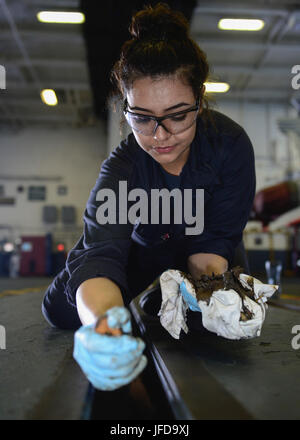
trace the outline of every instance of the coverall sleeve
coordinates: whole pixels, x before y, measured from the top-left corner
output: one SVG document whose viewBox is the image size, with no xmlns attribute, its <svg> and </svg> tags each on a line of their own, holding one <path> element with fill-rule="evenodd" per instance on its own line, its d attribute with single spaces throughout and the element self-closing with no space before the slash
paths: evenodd
<svg viewBox="0 0 300 440">
<path fill-rule="evenodd" d="M 201 234 L 194 236 L 189 236 L 187 240 L 186 252 L 186 257 L 196 253 L 210 253 L 222 256 L 226 259 L 231 267 L 233 261 L 235 248 L 241 242 L 243 235 L 243 231 L 246 225 L 250 215 L 256 190 L 255 158 L 252 144 L 246 132 L 243 129 L 242 132 L 229 147 L 225 151 L 221 166 L 220 180 L 221 184 L 214 187 L 211 197 L 205 205 L 204 210 L 204 228 Z"/>
<path fill-rule="evenodd" d="M 128 181 L 132 163 L 121 156 L 121 157 L 112 156 L 105 160 L 102 165 L 99 176 L 94 187 L 91 192 L 83 215 L 84 225 L 83 233 L 79 240 L 72 250 L 69 252 L 66 263 L 66 269 L 69 274 L 69 279 L 66 285 L 66 292 L 69 303 L 76 307 L 76 292 L 79 286 L 86 280 L 97 277 L 107 277 L 118 285 L 121 291 L 125 305 L 130 302 L 127 282 L 126 269 L 125 271 L 131 244 L 131 235 L 133 226 L 129 222 L 120 225 L 118 221 L 119 207 L 118 201 L 119 197 L 119 181 Z M 97 217 L 97 211 L 104 202 L 107 206 L 108 197 L 99 202 L 99 191 L 104 188 L 112 190 L 115 195 L 115 199 L 111 198 L 109 202 L 111 211 L 116 213 L 116 223 L 99 224 Z"/>
</svg>

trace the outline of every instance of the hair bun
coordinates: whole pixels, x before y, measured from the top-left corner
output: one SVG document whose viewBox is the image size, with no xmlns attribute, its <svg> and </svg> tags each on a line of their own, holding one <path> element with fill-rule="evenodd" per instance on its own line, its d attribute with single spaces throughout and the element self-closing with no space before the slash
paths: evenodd
<svg viewBox="0 0 300 440">
<path fill-rule="evenodd" d="M 148 6 L 144 9 L 140 11 L 132 17 L 132 21 L 129 30 L 132 36 L 137 39 L 173 39 L 171 38 L 179 39 L 188 37 L 189 24 L 184 15 L 180 12 L 171 10 L 167 4 L 160 3 L 154 7 Z"/>
</svg>

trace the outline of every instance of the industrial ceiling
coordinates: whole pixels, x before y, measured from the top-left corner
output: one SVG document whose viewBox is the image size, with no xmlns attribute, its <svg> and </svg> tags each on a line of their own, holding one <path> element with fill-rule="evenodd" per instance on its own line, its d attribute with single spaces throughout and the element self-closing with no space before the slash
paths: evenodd
<svg viewBox="0 0 300 440">
<path fill-rule="evenodd" d="M 16 127 L 32 125 L 57 124 L 67 126 L 79 126 L 94 125 L 98 117 L 105 120 L 107 114 L 105 104 L 109 91 L 108 73 L 118 54 L 122 43 L 129 37 L 128 26 L 131 14 L 149 2 L 138 0 L 133 1 L 113 0 L 108 1 L 78 0 L 0 0 L 0 64 L 4 67 L 6 74 L 5 88 L 0 89 L 0 127 Z M 219 1 L 169 0 L 170 4 L 176 9 L 181 9 L 190 20 L 192 36 L 206 53 L 211 67 L 212 79 L 230 83 L 230 90 L 224 94 L 218 94 L 217 100 L 241 100 L 263 102 L 279 102 L 285 104 L 299 101 L 300 91 L 292 87 L 292 67 L 300 64 L 300 1 L 266 1 L 261 0 L 243 1 Z M 87 19 L 83 25 L 57 24 L 40 23 L 37 19 L 37 13 L 42 10 L 61 10 L 70 11 L 81 10 Z M 224 18 L 259 18 L 265 21 L 265 27 L 259 32 L 221 31 L 217 26 L 219 19 Z M 58 97 L 58 105 L 49 107 L 41 101 L 40 92 L 44 88 L 54 89 Z"/>
</svg>

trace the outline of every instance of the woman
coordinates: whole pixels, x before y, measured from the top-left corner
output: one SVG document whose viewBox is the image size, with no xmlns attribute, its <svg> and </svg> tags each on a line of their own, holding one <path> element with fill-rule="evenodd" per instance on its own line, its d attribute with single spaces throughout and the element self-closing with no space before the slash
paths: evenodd
<svg viewBox="0 0 300 440">
<path fill-rule="evenodd" d="M 165 4 L 143 9 L 133 17 L 130 30 L 133 38 L 123 45 L 121 56 L 111 73 L 123 101 L 125 118 L 132 129 L 132 134 L 116 148 L 104 162 L 95 186 L 91 192 L 84 215 L 84 233 L 73 249 L 69 252 L 65 268 L 47 289 L 43 304 L 43 313 L 50 324 L 61 328 L 80 329 L 76 332 L 74 356 L 95 387 L 103 389 L 113 389 L 131 381 L 145 366 L 146 361 L 142 353 L 144 346 L 140 339 L 125 335 L 118 338 L 111 338 L 94 333 L 96 319 L 106 312 L 111 326 L 121 327 L 126 334 L 130 326 L 130 317 L 126 308 L 132 299 L 140 293 L 165 270 L 172 268 L 191 273 L 195 279 L 203 273 L 223 273 L 232 265 L 235 248 L 241 242 L 243 230 L 248 220 L 255 193 L 255 171 L 253 147 L 244 129 L 220 112 L 209 111 L 204 95 L 209 69 L 205 55 L 188 35 L 188 23 L 182 15 L 169 9 Z M 110 190 L 118 202 L 121 189 L 120 182 L 126 185 L 128 193 L 134 189 L 143 189 L 150 197 L 152 189 L 168 189 L 193 190 L 192 207 L 195 220 L 195 189 L 204 189 L 204 230 L 199 234 L 186 234 L 187 221 L 179 223 L 173 220 L 178 206 L 173 203 L 171 207 L 173 215 L 168 225 L 160 219 L 158 223 L 141 221 L 137 214 L 135 223 L 127 221 L 134 200 L 120 201 L 111 207 L 101 195 L 101 190 Z M 106 348 L 118 358 L 115 374 L 111 373 L 112 359 L 105 355 Z M 106 208 L 114 214 L 108 224 L 100 221 Z"/>
</svg>

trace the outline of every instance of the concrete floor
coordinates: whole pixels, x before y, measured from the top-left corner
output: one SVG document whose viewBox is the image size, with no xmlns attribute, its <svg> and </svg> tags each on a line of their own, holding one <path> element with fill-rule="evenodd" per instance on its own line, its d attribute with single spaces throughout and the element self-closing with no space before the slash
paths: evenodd
<svg viewBox="0 0 300 440">
<path fill-rule="evenodd" d="M 275 296 L 272 300 L 277 302 L 278 305 L 287 306 L 300 311 L 300 277 L 282 277 L 281 283 L 282 291 L 279 297 Z M 264 273 L 252 273 L 252 276 L 260 280 L 261 282 L 266 283 L 268 282 L 266 277 Z"/>
<path fill-rule="evenodd" d="M 48 285 L 52 282 L 53 278 L 24 278 L 16 279 L 0 278 L 0 325 L 5 327 L 6 335 L 6 349 L 0 349 L 0 362 L 1 366 L 0 383 L 0 419 L 10 419 L 14 420 L 23 419 L 80 419 L 83 409 L 83 403 L 88 387 L 88 382 L 72 357 L 73 341 L 73 332 L 51 328 L 44 319 L 41 312 L 41 304 L 44 293 Z M 284 304 L 292 304 L 300 309 L 300 279 L 296 278 L 282 279 L 282 290 L 284 295 L 290 295 L 290 298 L 281 299 L 277 302 Z M 264 282 L 263 278 L 252 274 Z"/>
<path fill-rule="evenodd" d="M 37 418 L 47 419 L 50 415 L 42 412 L 42 407 L 47 400 L 47 408 L 51 404 L 50 400 L 54 398 L 52 391 L 60 377 L 66 373 L 66 369 L 73 369 L 77 373 L 79 390 L 74 387 L 72 394 L 72 408 L 67 407 L 71 402 L 60 401 L 60 411 L 55 418 L 79 419 L 82 403 L 82 394 L 79 401 L 75 401 L 76 393 L 86 391 L 89 382 L 81 375 L 80 369 L 72 358 L 73 340 L 73 333 L 69 331 L 63 331 L 50 327 L 41 314 L 41 304 L 45 289 L 53 279 L 47 278 L 24 278 L 16 279 L 0 278 L 0 325 L 5 326 L 6 336 L 6 349 L 0 349 L 0 362 L 1 366 L 0 383 L 0 419 L 9 419 L 13 420 Z M 16 288 L 20 291 L 13 292 Z"/>
</svg>

